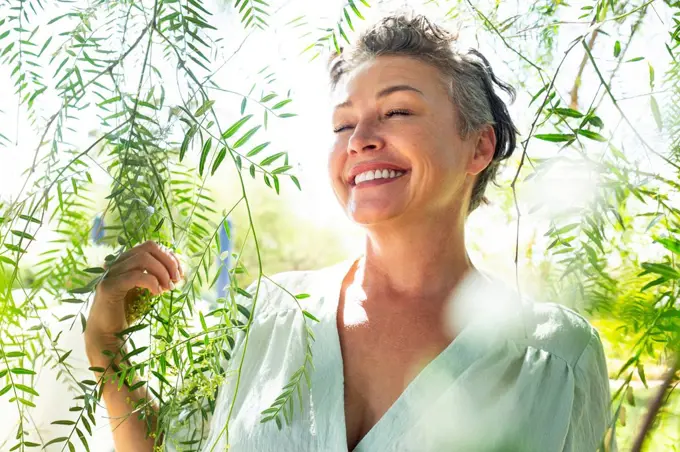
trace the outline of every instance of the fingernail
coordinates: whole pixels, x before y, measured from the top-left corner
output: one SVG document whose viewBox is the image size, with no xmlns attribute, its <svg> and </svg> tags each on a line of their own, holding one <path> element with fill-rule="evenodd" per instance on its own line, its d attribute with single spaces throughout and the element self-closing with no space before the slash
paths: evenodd
<svg viewBox="0 0 680 452">
<path fill-rule="evenodd" d="M 175 285 L 171 280 L 169 283 L 170 290 L 174 290 L 175 289 Z"/>
</svg>

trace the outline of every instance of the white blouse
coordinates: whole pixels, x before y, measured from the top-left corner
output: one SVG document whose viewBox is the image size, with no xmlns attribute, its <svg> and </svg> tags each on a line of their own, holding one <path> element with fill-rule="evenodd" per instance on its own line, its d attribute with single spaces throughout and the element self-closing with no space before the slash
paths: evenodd
<svg viewBox="0 0 680 452">
<path fill-rule="evenodd" d="M 597 450 L 610 423 L 610 395 L 605 359 L 598 333 L 585 319 L 568 309 L 552 304 L 534 304 L 520 300 L 516 294 L 476 272 L 464 280 L 452 298 L 448 326 L 456 330 L 455 339 L 416 376 L 387 412 L 357 445 L 353 452 L 413 451 L 424 452 L 455 451 L 563 451 L 588 452 Z M 239 366 L 245 343 L 240 337 L 226 366 L 228 377 L 218 393 L 214 415 L 207 423 L 195 415 L 180 415 L 165 438 L 166 451 L 216 451 L 245 452 L 302 451 L 347 452 L 343 365 L 336 319 L 341 284 L 352 263 L 347 262 L 320 271 L 282 273 L 272 279 L 286 291 L 263 279 L 234 404 L 227 431 L 226 425 L 234 395 Z M 294 393 L 295 405 L 291 424 L 278 429 L 274 421 L 262 423 L 262 412 L 272 405 L 294 373 L 304 364 L 307 346 L 305 325 L 311 328 L 315 338 L 312 342 L 311 392 L 303 376 L 300 394 Z M 306 318 L 291 295 L 304 293 L 311 297 L 298 300 L 319 322 Z"/>
</svg>

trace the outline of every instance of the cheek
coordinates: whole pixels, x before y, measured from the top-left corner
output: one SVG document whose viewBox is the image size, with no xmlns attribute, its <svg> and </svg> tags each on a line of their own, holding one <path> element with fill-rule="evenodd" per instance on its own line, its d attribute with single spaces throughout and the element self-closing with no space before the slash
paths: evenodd
<svg viewBox="0 0 680 452">
<path fill-rule="evenodd" d="M 345 186 L 342 180 L 346 159 L 345 147 L 339 141 L 334 144 L 329 153 L 328 158 L 328 173 L 333 188 L 337 195 L 340 195 L 339 191 Z"/>
</svg>

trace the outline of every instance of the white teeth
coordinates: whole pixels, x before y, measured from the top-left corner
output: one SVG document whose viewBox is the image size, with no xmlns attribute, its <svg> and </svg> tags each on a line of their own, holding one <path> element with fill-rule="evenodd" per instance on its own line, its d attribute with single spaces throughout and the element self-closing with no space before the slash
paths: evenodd
<svg viewBox="0 0 680 452">
<path fill-rule="evenodd" d="M 378 169 L 364 172 L 356 175 L 354 180 L 355 186 L 363 182 L 378 179 L 382 179 L 395 178 L 400 176 L 405 173 L 402 171 L 398 171 L 386 169 Z"/>
</svg>

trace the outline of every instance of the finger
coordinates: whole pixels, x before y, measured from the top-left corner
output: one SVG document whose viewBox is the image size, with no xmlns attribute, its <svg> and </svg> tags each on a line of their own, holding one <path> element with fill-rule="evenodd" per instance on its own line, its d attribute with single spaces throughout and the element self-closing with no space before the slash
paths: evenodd
<svg viewBox="0 0 680 452">
<path fill-rule="evenodd" d="M 162 254 L 169 259 L 169 270 L 174 282 L 178 282 L 183 276 L 181 265 L 180 261 L 174 253 L 167 247 L 163 245 L 157 246 Z"/>
<path fill-rule="evenodd" d="M 164 289 L 173 289 L 174 285 L 171 280 L 171 277 L 166 268 L 156 257 L 147 252 L 138 253 L 124 261 L 116 264 L 110 269 L 107 278 L 112 277 L 135 270 L 137 271 L 150 273 L 154 275 Z"/>
<path fill-rule="evenodd" d="M 179 273 L 180 278 L 184 279 L 185 276 L 181 261 L 180 260 L 176 253 L 169 250 L 170 255 L 175 261 L 176 262 Z"/>
<path fill-rule="evenodd" d="M 157 278 L 152 273 L 145 273 L 139 270 L 133 270 L 114 276 L 105 278 L 100 282 L 99 287 L 102 291 L 118 293 L 121 294 L 121 301 L 127 292 L 137 287 L 138 288 L 148 289 L 152 295 L 160 295 L 163 290 Z"/>
<path fill-rule="evenodd" d="M 171 278 L 175 282 L 179 280 L 180 275 L 176 260 L 170 257 L 168 252 L 163 251 L 160 244 L 150 240 L 134 247 L 121 255 L 117 262 L 123 262 L 140 253 L 147 252 L 153 256 L 165 266 Z"/>
</svg>

